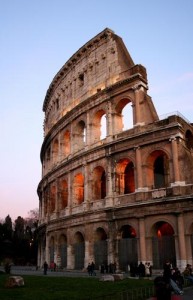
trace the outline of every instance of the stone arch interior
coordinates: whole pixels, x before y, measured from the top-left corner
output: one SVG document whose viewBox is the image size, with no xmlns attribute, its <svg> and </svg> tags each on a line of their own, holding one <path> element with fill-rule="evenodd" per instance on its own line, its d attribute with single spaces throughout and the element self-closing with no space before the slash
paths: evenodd
<svg viewBox="0 0 193 300">
<path fill-rule="evenodd" d="M 56 163 L 58 161 L 59 149 L 59 144 L 58 139 L 55 139 L 53 145 L 53 149 L 52 153 L 53 159 L 53 163 Z"/>
<path fill-rule="evenodd" d="M 67 129 L 63 135 L 63 153 L 65 157 L 69 155 L 71 150 L 70 145 L 70 131 L 68 130 Z"/>
<path fill-rule="evenodd" d="M 137 237 L 136 230 L 130 225 L 123 225 L 120 230 L 120 236 L 121 238 L 118 243 L 118 249 L 119 261 L 120 269 L 127 272 L 128 268 L 128 264 L 130 266 L 131 270 L 135 268 L 137 266 L 138 262 L 138 254 L 137 241 Z"/>
<path fill-rule="evenodd" d="M 48 212 L 48 208 L 49 198 L 49 189 L 47 185 L 44 189 L 44 194 L 43 192 L 44 196 L 44 215 L 46 216 Z"/>
<path fill-rule="evenodd" d="M 75 264 L 75 269 L 79 270 L 84 268 L 84 264 L 85 250 L 85 243 L 84 238 L 81 232 L 76 232 L 74 238 L 75 243 L 74 244 L 74 248 Z"/>
<path fill-rule="evenodd" d="M 154 235 L 152 239 L 153 265 L 155 269 L 162 269 L 165 262 L 168 260 L 172 263 L 173 266 L 176 266 L 176 253 L 175 248 L 174 229 L 168 222 L 160 221 L 154 225 L 153 232 Z"/>
<path fill-rule="evenodd" d="M 94 238 L 95 239 L 94 246 L 94 257 L 96 269 L 99 269 L 100 266 L 102 271 L 107 264 L 108 262 L 108 248 L 107 239 L 107 235 L 104 229 L 100 227 L 95 231 Z"/>
<path fill-rule="evenodd" d="M 74 204 L 77 205 L 81 204 L 84 200 L 84 175 L 83 177 L 82 173 L 79 173 L 75 175 L 73 184 Z"/>
<path fill-rule="evenodd" d="M 193 135 L 191 131 L 189 130 L 187 130 L 185 135 L 186 143 L 187 148 L 191 150 L 192 148 L 193 150 Z"/>
<path fill-rule="evenodd" d="M 82 120 L 78 122 L 74 128 L 73 133 L 73 148 L 75 152 L 81 149 L 85 146 L 86 138 L 86 129 L 85 122 Z"/>
<path fill-rule="evenodd" d="M 133 122 L 132 119 L 133 121 L 131 106 L 131 101 L 127 98 L 122 98 L 117 104 L 115 108 L 115 125 L 116 131 L 117 133 L 122 131 L 126 129 L 128 129 Z M 128 114 L 129 112 L 129 116 Z"/>
<path fill-rule="evenodd" d="M 101 135 L 100 133 L 100 139 L 102 139 L 106 138 L 107 134 L 107 130 L 106 127 L 107 129 L 106 125 L 107 127 L 106 120 L 106 114 L 104 114 L 101 118 L 101 127 L 100 125 L 101 129 L 100 131 Z"/>
<path fill-rule="evenodd" d="M 92 126 L 92 128 L 91 139 L 93 143 L 97 142 L 102 139 L 106 137 L 106 112 L 102 109 L 101 109 L 95 113 L 93 117 Z"/>
<path fill-rule="evenodd" d="M 129 238 L 136 238 L 137 234 L 136 235 L 136 231 L 132 226 L 128 225 L 123 225 L 120 230 L 121 236 L 122 239 Z"/>
<path fill-rule="evenodd" d="M 50 258 L 50 264 L 54 262 L 55 254 L 55 241 L 54 237 L 51 237 L 50 239 L 50 243 L 49 247 L 50 253 L 49 260 Z"/>
<path fill-rule="evenodd" d="M 67 266 L 67 239 L 66 235 L 62 234 L 59 239 L 59 253 L 58 266 L 62 268 L 68 267 Z"/>
<path fill-rule="evenodd" d="M 135 188 L 134 173 L 134 167 L 133 162 L 129 162 L 126 167 L 125 170 L 124 174 L 125 176 L 125 183 L 124 194 L 132 193 L 135 192 Z"/>
<path fill-rule="evenodd" d="M 165 186 L 165 179 L 164 162 L 164 157 L 165 156 L 161 155 L 157 157 L 154 162 L 154 184 L 155 188 L 161 188 Z"/>
<path fill-rule="evenodd" d="M 95 241 L 107 240 L 107 235 L 104 229 L 100 227 L 95 231 Z"/>
<path fill-rule="evenodd" d="M 126 158 L 123 158 L 125 159 L 121 159 L 117 164 L 116 169 L 116 190 L 118 194 L 126 194 L 135 192 L 135 188 L 134 171 L 134 167 L 133 162 Z"/>
<path fill-rule="evenodd" d="M 104 199 L 106 196 L 106 174 L 104 168 L 100 166 L 97 166 L 93 171 L 93 199 L 95 200 Z"/>
<path fill-rule="evenodd" d="M 56 202 L 55 204 L 56 200 L 56 187 L 53 183 L 50 188 L 50 212 L 54 212 L 55 210 L 55 206 Z"/>
<path fill-rule="evenodd" d="M 123 130 L 125 130 L 129 129 L 133 127 L 133 113 L 132 102 L 128 102 L 130 103 L 127 103 L 124 107 L 122 111 L 123 119 Z"/>
<path fill-rule="evenodd" d="M 60 197 L 60 208 L 63 209 L 67 207 L 68 201 L 68 184 L 66 180 L 64 179 L 62 180 L 61 180 L 59 185 L 60 187 L 59 193 Z"/>
<path fill-rule="evenodd" d="M 169 161 L 168 157 L 164 151 L 160 150 L 156 150 L 149 155 L 148 160 L 147 175 L 146 177 L 148 186 L 153 189 L 157 189 L 162 188 L 167 186 L 169 182 Z"/>
</svg>

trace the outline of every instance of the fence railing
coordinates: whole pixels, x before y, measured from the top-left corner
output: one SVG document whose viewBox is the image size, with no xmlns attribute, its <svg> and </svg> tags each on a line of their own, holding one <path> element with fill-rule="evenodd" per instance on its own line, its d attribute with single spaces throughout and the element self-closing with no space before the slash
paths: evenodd
<svg viewBox="0 0 193 300">
<path fill-rule="evenodd" d="M 145 300 L 153 296 L 154 294 L 154 286 L 150 286 L 152 287 L 147 287 L 132 289 L 120 292 L 116 292 L 101 296 L 97 297 L 93 297 L 85 298 L 85 300 Z"/>
</svg>

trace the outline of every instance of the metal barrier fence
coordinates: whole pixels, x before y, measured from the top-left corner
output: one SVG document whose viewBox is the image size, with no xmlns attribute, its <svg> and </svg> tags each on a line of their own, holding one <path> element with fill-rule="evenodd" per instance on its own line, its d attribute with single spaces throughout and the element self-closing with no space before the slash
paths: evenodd
<svg viewBox="0 0 193 300">
<path fill-rule="evenodd" d="M 118 292 L 116 294 L 116 292 L 98 297 L 91 297 L 84 299 L 87 300 L 145 300 L 153 296 L 154 294 L 154 286 L 150 287 L 146 287 L 142 288 L 132 289 L 126 291 Z"/>
</svg>

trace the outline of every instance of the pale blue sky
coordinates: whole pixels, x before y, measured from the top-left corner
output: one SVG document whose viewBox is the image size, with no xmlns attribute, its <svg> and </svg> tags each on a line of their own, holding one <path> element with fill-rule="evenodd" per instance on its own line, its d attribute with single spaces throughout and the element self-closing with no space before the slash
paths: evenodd
<svg viewBox="0 0 193 300">
<path fill-rule="evenodd" d="M 135 63 L 144 65 L 147 70 L 149 85 L 149 91 L 159 116 L 177 110 L 193 123 L 193 0 L 187 0 L 131 0 L 84 0 L 80 1 L 54 0 L 0 0 L 0 58 L 1 62 L 0 83 L 0 132 L 1 136 L 0 159 L 1 168 L 0 179 L 0 220 L 10 214 L 13 220 L 18 216 L 26 217 L 30 210 L 38 207 L 37 186 L 41 178 L 41 166 L 39 156 L 41 145 L 43 141 L 43 119 L 42 106 L 46 92 L 54 76 L 69 58 L 90 39 L 107 27 L 123 38 L 125 44 Z"/>
</svg>

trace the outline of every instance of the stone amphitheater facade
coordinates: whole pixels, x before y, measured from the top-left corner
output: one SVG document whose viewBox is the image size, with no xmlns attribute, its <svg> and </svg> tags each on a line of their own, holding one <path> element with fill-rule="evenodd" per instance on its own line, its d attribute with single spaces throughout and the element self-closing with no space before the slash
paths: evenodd
<svg viewBox="0 0 193 300">
<path fill-rule="evenodd" d="M 38 265 L 41 266 L 45 260 L 50 264 L 55 261 L 57 267 L 65 269 L 85 269 L 89 262 L 94 261 L 97 269 L 102 265 L 115 264 L 117 270 L 128 271 L 128 265 L 132 266 L 141 262 L 150 262 L 155 269 L 160 269 L 166 259 L 183 269 L 187 263 L 193 263 L 193 125 L 178 113 L 170 114 L 163 119 L 159 118 L 151 98 L 148 94 L 147 72 L 144 66 L 134 63 L 121 38 L 110 29 L 106 28 L 80 48 L 65 64 L 56 75 L 48 88 L 43 105 L 45 115 L 44 126 L 44 139 L 41 150 L 42 178 L 38 186 L 39 204 L 39 232 Z"/>
</svg>

